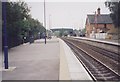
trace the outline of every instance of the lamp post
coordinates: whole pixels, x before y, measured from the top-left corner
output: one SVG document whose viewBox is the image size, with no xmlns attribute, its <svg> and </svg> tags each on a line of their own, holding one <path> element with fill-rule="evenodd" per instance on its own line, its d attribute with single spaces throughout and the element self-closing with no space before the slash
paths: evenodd
<svg viewBox="0 0 120 82">
<path fill-rule="evenodd" d="M 4 40 L 4 61 L 5 69 L 8 69 L 9 68 L 8 61 L 8 50 L 7 39 L 7 35 L 6 22 L 7 22 L 6 17 L 6 3 L 8 2 L 2 2 L 2 12 L 3 22 L 3 26 Z"/>
<path fill-rule="evenodd" d="M 45 33 L 45 45 L 46 43 L 46 11 L 45 0 L 44 1 L 44 21 Z"/>
</svg>

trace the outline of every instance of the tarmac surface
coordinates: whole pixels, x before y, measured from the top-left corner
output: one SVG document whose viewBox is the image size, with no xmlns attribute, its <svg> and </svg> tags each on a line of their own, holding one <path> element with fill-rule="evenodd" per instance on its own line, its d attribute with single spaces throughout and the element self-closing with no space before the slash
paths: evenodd
<svg viewBox="0 0 120 82">
<path fill-rule="evenodd" d="M 60 61 L 59 56 L 60 51 L 59 46 L 59 41 L 57 39 L 53 39 L 51 40 L 47 40 L 47 44 L 44 44 L 44 40 L 38 40 L 34 42 L 36 43 L 30 44 L 26 43 L 28 44 L 21 45 L 17 47 L 13 48 L 9 50 L 9 66 L 11 67 L 15 67 L 17 68 L 12 71 L 3 71 L 2 74 L 2 79 L 5 80 L 59 80 L 59 65 Z"/>
</svg>

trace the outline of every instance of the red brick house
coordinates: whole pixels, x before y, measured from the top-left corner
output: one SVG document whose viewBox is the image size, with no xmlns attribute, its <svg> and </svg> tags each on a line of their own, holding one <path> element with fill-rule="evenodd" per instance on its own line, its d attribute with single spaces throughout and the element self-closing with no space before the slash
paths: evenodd
<svg viewBox="0 0 120 82">
<path fill-rule="evenodd" d="M 106 33 L 105 38 L 112 38 L 112 35 L 111 37 L 107 35 L 109 34 L 112 33 L 114 33 L 114 32 L 116 29 L 114 26 L 113 22 L 109 14 L 101 14 L 100 12 L 100 8 L 98 8 L 97 10 L 97 14 L 95 11 L 95 14 L 88 14 L 86 20 L 85 29 L 86 27 L 86 37 L 92 37 L 90 36 L 94 33 L 95 34 L 100 33 L 98 34 L 102 33 L 100 34 Z"/>
</svg>

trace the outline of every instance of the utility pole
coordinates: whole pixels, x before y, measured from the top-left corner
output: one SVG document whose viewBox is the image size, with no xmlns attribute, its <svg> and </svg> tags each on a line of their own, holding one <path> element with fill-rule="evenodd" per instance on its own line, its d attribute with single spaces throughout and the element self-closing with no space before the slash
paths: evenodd
<svg viewBox="0 0 120 82">
<path fill-rule="evenodd" d="M 2 2 L 2 13 L 3 17 L 2 15 L 3 19 L 3 26 L 4 40 L 4 63 L 5 69 L 9 69 L 8 60 L 8 50 L 7 39 L 7 35 L 6 22 L 7 22 L 6 17 L 6 3 L 8 2 Z"/>
<path fill-rule="evenodd" d="M 52 16 L 53 15 L 49 14 L 49 29 L 53 28 L 52 27 Z"/>
<path fill-rule="evenodd" d="M 44 21 L 45 33 L 45 45 L 46 43 L 46 11 L 45 0 L 44 1 Z"/>
</svg>

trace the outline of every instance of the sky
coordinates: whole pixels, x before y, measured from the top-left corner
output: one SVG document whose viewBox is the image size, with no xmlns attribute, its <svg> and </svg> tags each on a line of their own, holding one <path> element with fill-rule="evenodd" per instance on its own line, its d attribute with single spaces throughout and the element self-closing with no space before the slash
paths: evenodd
<svg viewBox="0 0 120 82">
<path fill-rule="evenodd" d="M 90 2 L 85 1 L 87 2 L 80 0 L 82 1 L 75 1 L 75 0 L 71 2 L 72 1 L 64 1 L 62 0 L 58 2 L 53 1 L 53 2 L 46 1 L 45 5 L 46 7 L 46 28 L 49 29 L 57 27 L 72 27 L 74 29 L 83 29 L 85 26 L 85 21 L 88 13 L 89 14 L 94 14 L 94 13 L 97 9 L 98 8 L 100 7 L 101 9 L 101 14 L 107 14 L 105 13 L 109 14 L 110 13 L 108 9 L 109 8 L 106 8 L 104 3 L 105 1 L 106 0 L 98 1 L 100 0 L 96 1 L 94 0 Z M 44 10 L 44 5 L 43 1 L 41 1 L 37 2 L 39 1 L 32 2 L 34 1 L 30 2 L 32 1 L 28 2 L 27 1 L 28 7 L 29 5 L 31 11 L 30 12 L 33 18 L 38 19 L 44 26 L 44 12 L 43 14 Z"/>
</svg>

